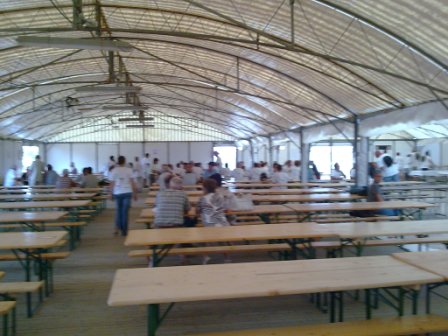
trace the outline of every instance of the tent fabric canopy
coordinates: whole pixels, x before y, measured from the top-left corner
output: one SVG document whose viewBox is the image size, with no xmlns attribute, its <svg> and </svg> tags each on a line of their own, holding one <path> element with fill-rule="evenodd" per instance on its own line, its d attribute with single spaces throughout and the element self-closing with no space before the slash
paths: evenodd
<svg viewBox="0 0 448 336">
<path fill-rule="evenodd" d="M 143 1 L 67 0 L 0 0 L 0 133 L 1 137 L 54 142 L 116 141 L 225 141 L 267 136 L 318 125 L 351 124 L 357 116 L 363 122 L 376 115 L 375 132 L 366 132 L 371 136 L 407 131 L 399 135 L 414 138 L 448 136 L 445 118 L 438 118 L 439 122 L 417 116 L 429 112 L 421 107 L 437 104 L 442 114 L 447 114 L 448 82 L 448 7 L 445 0 L 369 0 L 359 1 L 337 0 L 252 0 L 147 0 Z M 19 46 L 16 40 L 18 36 L 72 39 L 104 39 L 125 42 L 134 46 L 130 52 L 83 49 L 79 44 L 70 49 Z M 141 86 L 137 94 L 110 94 L 93 92 L 77 92 L 75 88 L 103 86 Z M 397 115 L 415 106 L 413 132 L 407 124 L 385 117 L 390 113 Z M 103 105 L 130 105 L 149 107 L 142 113 L 126 110 L 103 111 Z M 135 116 L 138 120 L 130 127 L 118 119 Z M 321 137 L 334 136 L 333 131 L 323 131 Z M 142 121 L 141 117 L 152 117 L 151 123 Z"/>
</svg>

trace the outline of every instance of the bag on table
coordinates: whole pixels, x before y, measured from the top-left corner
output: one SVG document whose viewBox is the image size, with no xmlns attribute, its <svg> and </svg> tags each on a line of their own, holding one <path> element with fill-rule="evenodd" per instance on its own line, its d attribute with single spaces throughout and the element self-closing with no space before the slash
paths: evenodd
<svg viewBox="0 0 448 336">
<path fill-rule="evenodd" d="M 254 203 L 253 203 L 251 195 L 241 194 L 236 194 L 235 197 L 235 202 L 234 206 L 235 207 L 230 210 L 240 211 L 251 210 L 254 208 Z"/>
</svg>

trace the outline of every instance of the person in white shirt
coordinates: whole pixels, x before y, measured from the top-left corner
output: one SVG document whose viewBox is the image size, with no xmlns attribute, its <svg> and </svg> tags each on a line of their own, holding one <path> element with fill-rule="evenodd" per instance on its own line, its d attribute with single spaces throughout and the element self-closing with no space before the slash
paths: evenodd
<svg viewBox="0 0 448 336">
<path fill-rule="evenodd" d="M 173 169 L 173 173 L 176 175 L 180 176 L 181 178 L 185 173 L 185 169 L 183 167 L 183 162 L 180 162 L 176 164 L 176 168 Z"/>
<path fill-rule="evenodd" d="M 386 182 L 396 181 L 400 181 L 400 176 L 399 172 L 398 165 L 393 163 L 393 161 L 391 157 L 387 155 L 386 155 L 384 156 L 383 157 L 383 162 L 384 166 L 382 170 L 383 172 L 383 181 Z"/>
<path fill-rule="evenodd" d="M 231 176 L 231 172 L 229 168 L 228 167 L 228 163 L 225 163 L 224 167 L 222 169 L 221 167 L 220 173 L 225 179 L 229 179 Z"/>
<path fill-rule="evenodd" d="M 140 192 L 142 190 L 143 184 L 143 180 L 142 165 L 141 165 L 139 157 L 135 157 L 134 160 L 134 162 L 132 166 L 133 172 L 133 177 L 135 178 L 135 182 L 137 187 L 137 190 Z"/>
<path fill-rule="evenodd" d="M 272 167 L 274 171 L 271 178 L 271 182 L 275 184 L 287 184 L 289 181 L 289 175 L 286 173 L 282 171 L 282 167 L 280 164 L 276 164 Z M 289 187 L 285 186 L 276 186 L 271 189 L 286 189 Z"/>
<path fill-rule="evenodd" d="M 246 173 L 244 169 L 242 168 L 244 167 L 241 162 L 238 162 L 237 167 L 233 170 L 231 175 L 235 180 L 235 182 L 239 182 L 246 181 L 247 179 Z"/>
<path fill-rule="evenodd" d="M 295 159 L 294 164 L 290 169 L 290 174 L 289 172 L 290 180 L 291 181 L 300 181 L 300 176 L 301 170 L 300 165 L 301 167 L 301 162 L 300 160 L 296 160 Z"/>
<path fill-rule="evenodd" d="M 7 187 L 11 187 L 17 185 L 18 176 L 17 175 L 17 166 L 15 165 L 13 165 L 7 172 L 4 179 L 4 186 Z"/>
<path fill-rule="evenodd" d="M 217 163 L 218 167 L 218 168 L 222 168 L 222 160 L 220 156 L 219 157 L 219 152 L 215 151 L 213 152 L 213 156 L 217 157 L 216 158 L 215 162 Z"/>
<path fill-rule="evenodd" d="M 331 172 L 331 180 L 338 181 L 343 180 L 347 177 L 346 176 L 340 169 L 340 165 L 337 163 L 335 163 L 334 168 Z"/>
<path fill-rule="evenodd" d="M 291 160 L 287 160 L 282 167 L 282 171 L 289 175 L 290 176 L 292 166 L 292 162 Z"/>
<path fill-rule="evenodd" d="M 128 231 L 128 215 L 132 197 L 137 201 L 137 190 L 133 176 L 132 178 L 133 172 L 131 168 L 125 166 L 126 164 L 126 160 L 124 156 L 119 156 L 118 161 L 118 165 L 112 170 L 109 178 L 110 180 L 110 195 L 111 199 L 115 199 L 116 204 L 115 221 L 115 234 L 117 235 L 120 230 L 122 236 L 126 236 Z"/>
<path fill-rule="evenodd" d="M 42 184 L 44 176 L 45 168 L 44 162 L 42 162 L 39 155 L 38 154 L 35 158 L 30 169 L 31 170 L 29 178 L 29 185 L 32 186 Z"/>
<path fill-rule="evenodd" d="M 252 169 L 250 170 L 249 175 L 250 180 L 255 181 L 260 181 L 260 176 L 262 172 L 261 168 L 259 164 L 260 163 L 254 163 L 254 165 Z"/>
<path fill-rule="evenodd" d="M 193 161 L 189 162 L 193 165 L 192 171 L 198 176 L 198 179 L 202 179 L 201 178 L 203 174 L 203 170 L 202 165 L 201 163 L 194 163 Z"/>
<path fill-rule="evenodd" d="M 151 169 L 150 168 L 151 163 L 150 160 L 150 156 L 147 152 L 141 160 L 141 165 L 143 181 L 143 187 L 147 187 L 150 180 Z"/>
<path fill-rule="evenodd" d="M 170 168 L 167 164 L 163 164 L 162 166 L 160 175 L 158 176 L 157 183 L 159 186 L 159 190 L 163 190 L 167 189 L 167 185 L 166 185 L 165 181 L 168 176 L 172 175 L 172 172 Z"/>
</svg>

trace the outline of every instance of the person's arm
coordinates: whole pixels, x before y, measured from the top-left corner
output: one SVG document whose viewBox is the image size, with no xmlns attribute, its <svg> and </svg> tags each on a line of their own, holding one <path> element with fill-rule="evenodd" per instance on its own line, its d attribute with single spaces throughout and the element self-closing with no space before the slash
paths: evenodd
<svg viewBox="0 0 448 336">
<path fill-rule="evenodd" d="M 189 203 L 188 197 L 189 196 L 185 195 L 184 204 L 184 215 L 187 216 L 188 216 L 189 212 L 191 208 L 190 201 Z"/>
<path fill-rule="evenodd" d="M 137 186 L 134 180 L 134 178 L 130 177 L 130 182 L 132 189 L 132 194 L 134 201 L 137 201 L 138 197 L 137 188 Z"/>
<path fill-rule="evenodd" d="M 378 187 L 377 185 L 374 191 L 374 198 L 376 202 L 383 202 L 384 200 L 384 199 L 381 193 L 379 185 Z"/>
<path fill-rule="evenodd" d="M 111 180 L 109 186 L 109 194 L 111 201 L 113 198 L 113 193 L 115 182 L 116 181 Z"/>
</svg>

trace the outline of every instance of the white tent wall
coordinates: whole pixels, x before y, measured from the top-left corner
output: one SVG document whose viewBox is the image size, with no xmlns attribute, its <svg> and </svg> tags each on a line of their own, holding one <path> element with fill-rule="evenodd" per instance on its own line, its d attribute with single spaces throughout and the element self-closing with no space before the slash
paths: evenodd
<svg viewBox="0 0 448 336">
<path fill-rule="evenodd" d="M 189 152 L 190 147 L 188 143 L 182 142 L 172 142 L 168 143 L 169 148 L 169 152 L 168 150 L 169 156 L 168 161 L 174 165 L 179 162 L 182 161 L 186 162 L 189 161 Z M 205 155 L 204 158 L 205 160 Z M 202 162 L 204 161 L 199 161 Z"/>
<path fill-rule="evenodd" d="M 111 155 L 117 159 L 119 155 L 124 155 L 128 162 L 133 162 L 136 155 L 140 158 L 146 153 L 151 154 L 151 159 L 157 157 L 160 163 L 170 163 L 174 165 L 180 161 L 191 161 L 200 162 L 204 165 L 212 160 L 212 156 L 213 142 L 163 142 L 161 143 L 70 143 L 53 143 L 45 145 L 46 156 L 43 158 L 45 162 L 53 165 L 55 171 L 59 173 L 64 169 L 69 167 L 70 162 L 74 162 L 79 171 L 84 167 L 91 166 L 95 172 L 103 172 L 103 171 Z M 21 149 L 19 144 L 19 151 Z"/>
<path fill-rule="evenodd" d="M 1 174 L 0 178 L 2 184 L 5 175 L 8 169 L 14 165 L 17 165 L 21 170 L 22 147 L 21 149 L 22 143 L 21 141 L 4 140 L 0 140 L 0 156 L 3 160 L 0 160 L 0 168 Z"/>
<path fill-rule="evenodd" d="M 60 174 L 62 173 L 62 170 L 69 167 L 71 160 L 71 144 L 48 144 L 45 146 L 46 155 L 42 158 L 45 164 L 50 164 L 53 166 L 53 170 Z"/>
<path fill-rule="evenodd" d="M 92 171 L 98 171 L 97 164 L 97 147 L 95 143 L 75 143 L 71 145 L 71 162 L 74 162 L 79 173 L 81 173 L 84 167 L 92 167 Z M 88 153 L 88 155 L 85 154 Z"/>
</svg>

